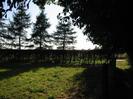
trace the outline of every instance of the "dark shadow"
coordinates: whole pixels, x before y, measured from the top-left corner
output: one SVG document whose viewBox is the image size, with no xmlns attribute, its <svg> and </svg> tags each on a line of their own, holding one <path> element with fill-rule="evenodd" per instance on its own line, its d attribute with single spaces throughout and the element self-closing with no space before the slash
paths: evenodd
<svg viewBox="0 0 133 99">
<path fill-rule="evenodd" d="M 19 63 L 17 64 L 0 64 L 0 68 L 3 69 L 7 69 L 4 71 L 0 71 L 0 80 L 6 79 L 20 74 L 26 72 L 30 71 L 31 70 L 36 70 L 41 67 L 46 68 L 54 67 L 59 66 L 68 68 L 71 67 L 79 68 L 80 67 L 89 67 L 92 65 L 74 65 L 64 64 L 66 65 L 60 64 L 45 64 L 39 63 L 41 64 L 37 63 L 33 63 L 35 64 L 28 63 L 22 64 L 23 63 Z"/>
<path fill-rule="evenodd" d="M 94 67 L 96 66 L 91 66 L 89 67 L 83 72 L 74 76 L 74 78 L 73 82 L 78 84 L 78 86 L 74 86 L 76 87 L 68 90 L 68 91 L 70 99 L 104 99 L 102 98 L 103 92 L 103 77 L 102 70 L 102 66 Z"/>
<path fill-rule="evenodd" d="M 69 95 L 70 99 L 133 99 L 133 73 L 132 69 L 124 70 L 123 70 L 116 68 L 115 72 L 114 77 L 112 80 L 114 81 L 114 85 L 109 93 L 105 91 L 108 91 L 108 86 L 106 84 L 108 83 L 107 76 L 105 76 L 105 69 L 101 66 L 96 67 L 92 66 L 93 67 L 89 67 L 83 72 L 74 76 L 74 78 L 73 82 L 78 84 L 78 86 L 76 86 L 73 88 L 68 90 Z M 108 93 L 109 95 L 109 96 L 107 95 Z"/>
<path fill-rule="evenodd" d="M 20 74 L 26 72 L 31 71 L 29 70 L 33 70 L 33 71 L 38 69 L 43 66 L 40 64 L 7 64 L 5 65 L 0 65 L 1 70 L 2 69 L 7 69 L 4 71 L 0 71 L 0 80 L 6 79 Z M 45 66 L 45 68 L 49 68 L 52 66 Z"/>
<path fill-rule="evenodd" d="M 112 93 L 112 97 L 109 99 L 116 99 L 114 98 L 119 99 L 133 99 L 133 73 L 132 69 L 123 70 L 116 68 L 115 75 L 115 85 L 114 89 Z"/>
</svg>

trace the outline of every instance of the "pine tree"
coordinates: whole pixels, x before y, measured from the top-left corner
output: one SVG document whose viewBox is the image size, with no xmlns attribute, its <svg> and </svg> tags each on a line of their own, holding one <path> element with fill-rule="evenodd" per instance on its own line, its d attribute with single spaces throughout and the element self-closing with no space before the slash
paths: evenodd
<svg viewBox="0 0 133 99">
<path fill-rule="evenodd" d="M 6 22 L 8 20 L 4 19 L 0 19 L 0 49 L 4 48 L 8 48 L 8 39 L 12 38 L 8 35 L 8 33 L 7 26 L 8 28 L 8 26 Z"/>
<path fill-rule="evenodd" d="M 14 28 L 16 28 L 14 26 L 14 22 L 9 21 L 9 22 L 7 30 L 8 28 L 8 34 L 10 38 L 7 40 L 9 41 L 8 46 L 11 47 L 12 50 L 14 48 L 17 47 L 16 45 L 18 44 L 15 43 L 18 43 L 14 40 L 16 40 L 16 36 Z"/>
<path fill-rule="evenodd" d="M 25 40 L 26 42 L 26 33 L 27 33 L 26 29 L 29 28 L 31 23 L 30 22 L 30 15 L 26 13 L 26 8 L 25 10 L 24 5 L 23 2 L 19 8 L 18 7 L 18 12 L 14 13 L 13 19 L 14 20 L 10 22 L 9 32 L 10 31 L 11 32 L 11 36 L 15 39 L 15 44 L 14 42 L 15 46 L 17 46 L 20 51 L 22 49 L 20 48 L 24 46 L 24 44 Z"/>
<path fill-rule="evenodd" d="M 6 27 L 3 19 L 0 19 L 0 49 L 3 48 L 3 43 L 5 42 L 5 38 L 6 34 L 5 33 L 7 32 L 5 27 Z"/>
<path fill-rule="evenodd" d="M 39 45 L 40 46 L 37 48 L 42 49 L 44 48 L 45 49 L 52 47 L 48 45 L 50 44 L 48 43 L 51 43 L 51 35 L 48 34 L 47 29 L 48 27 L 49 29 L 50 25 L 47 18 L 46 19 L 46 14 L 44 14 L 44 8 L 39 15 L 38 14 L 36 22 L 33 27 L 33 32 L 31 36 L 31 38 L 33 41 L 35 45 Z"/>
<path fill-rule="evenodd" d="M 60 20 L 56 28 L 58 29 L 56 30 L 58 31 L 54 32 L 53 36 L 56 46 L 57 44 L 57 49 L 62 49 L 63 50 L 67 49 L 74 48 L 74 46 L 71 46 L 71 47 L 67 45 L 71 45 L 77 42 L 76 41 L 75 38 L 76 40 L 76 36 L 73 35 L 77 32 L 73 31 L 73 28 L 70 26 L 72 26 L 70 21 L 65 22 L 65 21 Z"/>
</svg>

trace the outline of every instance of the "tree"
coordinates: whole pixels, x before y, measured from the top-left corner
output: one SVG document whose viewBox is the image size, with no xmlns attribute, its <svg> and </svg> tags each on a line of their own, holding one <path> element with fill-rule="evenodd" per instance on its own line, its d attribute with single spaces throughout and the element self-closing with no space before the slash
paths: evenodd
<svg viewBox="0 0 133 99">
<path fill-rule="evenodd" d="M 88 36 L 93 42 L 94 43 L 102 45 L 102 48 L 105 49 L 110 49 L 113 51 L 109 54 L 113 54 L 122 50 L 124 50 L 128 55 L 131 61 L 130 60 L 132 68 L 133 66 L 133 47 L 131 46 L 133 41 L 132 32 L 133 32 L 132 25 L 132 5 L 131 1 L 127 0 L 126 1 L 124 0 L 59 0 L 59 4 L 63 6 L 64 8 L 64 13 L 65 15 L 68 11 L 70 13 L 70 17 L 72 18 L 75 25 L 77 25 L 82 28 L 82 27 L 86 28 L 84 30 L 84 34 L 88 35 Z M 115 67 L 115 62 L 111 62 L 113 63 L 112 66 L 108 66 L 108 68 L 112 68 L 108 70 L 109 74 L 112 78 L 110 78 L 108 82 L 109 82 L 107 88 L 111 89 L 111 83 L 113 84 L 111 80 L 113 80 L 114 75 L 113 74 Z M 112 93 L 111 92 L 107 94 L 110 96 L 105 98 L 108 98 L 112 99 L 114 98 L 110 98 Z"/>
<path fill-rule="evenodd" d="M 6 28 L 6 24 L 5 24 L 3 19 L 0 19 L 0 49 L 3 48 L 3 45 L 5 41 L 5 38 L 7 37 L 7 33 L 6 35 L 7 31 Z"/>
<path fill-rule="evenodd" d="M 37 20 L 33 27 L 33 32 L 31 36 L 31 38 L 34 42 L 34 44 L 39 45 L 39 49 L 45 48 L 46 49 L 50 47 L 50 46 L 47 44 L 51 42 L 51 35 L 48 34 L 47 29 L 48 27 L 49 29 L 50 25 L 48 22 L 48 18 L 47 20 L 45 13 L 44 15 L 44 11 L 43 9 L 38 17 L 37 15 Z"/>
<path fill-rule="evenodd" d="M 15 28 L 14 30 L 15 26 L 14 28 L 14 22 L 10 21 L 9 20 L 8 29 L 7 27 L 8 34 L 10 38 L 8 39 L 9 43 L 8 42 L 8 47 L 11 47 L 11 49 L 18 47 L 16 45 L 17 42 L 16 41 Z"/>
<path fill-rule="evenodd" d="M 21 47 L 24 46 L 24 41 L 26 41 L 26 33 L 27 33 L 26 29 L 29 28 L 31 23 L 30 22 L 30 15 L 26 13 L 26 9 L 24 7 L 22 2 L 21 5 L 18 9 L 18 12 L 14 13 L 13 19 L 14 20 L 10 22 L 10 24 L 9 28 L 8 28 L 11 33 L 12 31 L 11 35 L 15 40 L 15 44 L 16 42 L 15 46 L 18 46 L 18 49 L 21 50 Z"/>
<path fill-rule="evenodd" d="M 130 24 L 132 24 L 131 22 L 132 18 L 132 14 L 129 12 L 132 12 L 132 5 L 131 1 L 127 0 L 128 1 L 112 0 L 89 0 L 59 0 L 59 5 L 63 6 L 64 8 L 64 14 L 68 12 L 70 13 L 70 17 L 73 19 L 73 23 L 76 25 L 77 25 L 82 28 L 82 27 L 86 28 L 84 30 L 84 34 L 88 35 L 88 37 L 95 43 L 103 46 L 101 48 L 112 49 L 116 52 L 116 51 L 125 50 L 132 59 L 133 59 L 133 55 L 132 51 L 133 49 L 131 45 L 132 39 L 133 41 L 131 34 L 132 36 L 132 29 Z"/>
<path fill-rule="evenodd" d="M 0 0 L 0 18 L 4 17 L 2 16 L 7 16 L 7 12 L 10 11 L 12 11 L 12 8 L 15 8 L 17 10 L 18 7 L 21 6 L 22 1 L 24 3 L 24 7 L 29 8 L 29 3 L 30 5 L 31 0 Z M 43 9 L 45 4 L 48 3 L 46 4 L 54 3 L 55 0 L 32 0 L 32 2 L 39 6 L 42 10 Z M 6 8 L 5 6 L 6 4 Z"/>
<path fill-rule="evenodd" d="M 99 2 L 95 0 L 94 1 L 88 0 L 84 1 L 78 0 L 73 0 L 69 1 L 65 0 L 59 0 L 59 4 L 65 7 L 64 9 L 64 13 L 72 11 L 70 14 L 70 17 L 72 17 L 73 21 L 74 24 L 79 26 L 80 28 L 84 27 L 84 34 L 88 35 L 89 39 L 95 43 L 103 46 L 104 47 L 108 47 L 112 46 L 110 44 L 112 43 L 110 39 L 112 35 L 109 30 L 109 26 L 110 28 L 112 27 L 110 23 L 111 19 L 110 21 L 110 16 L 111 12 L 109 13 L 105 12 L 109 10 L 109 5 L 106 5 L 102 7 L 102 3 L 107 3 L 103 1 L 105 0 L 102 0 Z M 108 42 L 110 43 L 106 43 L 106 41 Z M 105 15 L 108 14 L 108 16 Z M 109 21 L 108 23 L 106 22 Z M 110 2 L 109 3 L 110 5 Z"/>
<path fill-rule="evenodd" d="M 64 50 L 68 48 L 68 45 L 73 44 L 77 41 L 75 40 L 76 36 L 75 38 L 74 34 L 77 33 L 72 30 L 74 29 L 70 27 L 72 26 L 69 20 L 68 22 L 67 22 L 60 20 L 56 28 L 57 28 L 57 30 L 53 35 L 54 40 L 55 44 L 59 47 L 56 48 Z"/>
<path fill-rule="evenodd" d="M 6 28 L 8 28 L 8 24 L 5 22 L 8 20 L 4 19 L 0 19 L 0 49 L 3 48 L 7 48 L 8 46 L 8 40 L 12 38 L 11 37 L 8 33 L 8 29 Z"/>
</svg>

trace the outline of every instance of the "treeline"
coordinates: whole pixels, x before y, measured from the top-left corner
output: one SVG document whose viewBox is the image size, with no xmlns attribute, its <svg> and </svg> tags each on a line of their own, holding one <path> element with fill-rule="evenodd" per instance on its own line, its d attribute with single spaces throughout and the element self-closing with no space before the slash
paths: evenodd
<svg viewBox="0 0 133 99">
<path fill-rule="evenodd" d="M 70 49 L 74 49 L 74 48 L 73 44 L 76 43 L 76 38 L 75 33 L 73 29 L 70 21 L 66 21 L 59 19 L 58 18 L 59 22 L 58 25 L 56 27 L 57 30 L 53 33 L 48 33 L 47 29 L 51 26 L 45 13 L 45 9 L 41 9 L 41 10 L 40 14 L 36 17 L 36 22 L 32 24 L 30 17 L 30 13 L 27 13 L 23 3 L 19 6 L 18 10 L 15 12 L 14 13 L 11 21 L 7 22 L 6 21 L 5 19 L 0 19 L 0 49 L 19 49 L 19 50 L 27 48 L 28 49 L 52 49 L 54 44 L 55 45 L 58 47 L 56 48 L 61 50 Z M 33 26 L 32 32 L 30 37 L 27 36 L 28 32 L 27 32 L 29 28 L 31 28 Z"/>
<path fill-rule="evenodd" d="M 109 67 L 113 63 L 115 63 L 111 61 L 115 61 L 115 59 L 112 53 L 111 54 L 109 50 L 89 50 L 91 51 L 85 50 L 38 50 L 20 50 L 0 50 L 0 64 L 8 64 L 25 63 L 31 63 L 35 64 L 36 63 L 50 64 L 69 65 L 67 64 L 76 65 L 97 65 L 106 64 L 110 64 Z"/>
</svg>

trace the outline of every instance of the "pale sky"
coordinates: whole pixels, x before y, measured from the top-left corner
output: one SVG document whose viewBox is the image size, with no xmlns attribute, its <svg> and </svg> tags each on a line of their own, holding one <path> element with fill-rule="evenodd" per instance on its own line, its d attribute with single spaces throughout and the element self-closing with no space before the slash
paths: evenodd
<svg viewBox="0 0 133 99">
<path fill-rule="evenodd" d="M 49 33 L 54 33 L 52 32 L 56 31 L 56 26 L 58 23 L 57 16 L 61 11 L 62 13 L 63 8 L 57 5 L 51 4 L 49 5 L 45 5 L 45 9 L 46 17 L 50 20 L 48 20 L 51 25 L 51 26 L 48 30 Z M 76 26 L 74 26 L 74 31 L 78 32 L 76 34 L 77 38 L 75 39 L 77 39 L 77 43 L 73 46 L 75 46 L 75 49 L 81 50 L 82 49 L 87 49 L 85 50 L 90 49 L 94 49 L 95 47 L 91 41 L 86 40 L 87 38 L 87 36 L 83 35 L 82 30 L 80 29 Z M 36 16 L 39 15 L 40 11 L 38 7 L 34 4 L 31 2 L 30 6 L 28 10 L 28 13 L 29 11 L 31 18 L 31 20 L 34 24 L 36 21 Z M 28 34 L 30 35 L 32 31 L 30 30 L 32 29 L 28 29 Z"/>
</svg>

